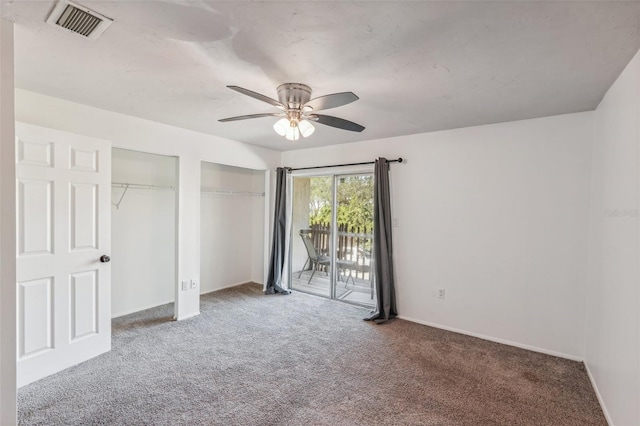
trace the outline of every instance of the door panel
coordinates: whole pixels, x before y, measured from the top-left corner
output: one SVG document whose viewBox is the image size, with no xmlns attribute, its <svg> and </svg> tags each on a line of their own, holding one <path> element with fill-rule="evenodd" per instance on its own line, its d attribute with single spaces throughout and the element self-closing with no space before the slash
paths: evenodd
<svg viewBox="0 0 640 426">
<path fill-rule="evenodd" d="M 36 180 L 18 179 L 17 197 L 18 245 L 18 256 L 40 255 L 53 254 L 52 248 L 53 234 L 53 181 L 47 180 Z"/>
<path fill-rule="evenodd" d="M 110 263 L 100 263 L 100 256 L 110 252 L 110 142 L 20 123 L 16 126 L 17 144 L 17 219 L 18 351 L 18 386 L 22 386 L 110 350 L 111 342 L 110 307 Z"/>
<path fill-rule="evenodd" d="M 87 271 L 71 274 L 70 279 L 70 291 L 71 309 L 70 334 L 72 342 L 81 338 L 97 334 L 98 332 L 98 283 L 97 279 L 98 275 L 98 270 Z"/>
<path fill-rule="evenodd" d="M 330 252 L 333 239 L 331 231 L 331 223 L 333 204 L 333 176 L 314 176 L 310 177 L 293 177 L 293 207 L 290 266 L 291 270 L 290 279 L 290 285 L 292 289 L 332 298 L 331 278 L 332 274 Z"/>
<path fill-rule="evenodd" d="M 53 168 L 53 143 L 49 142 L 24 140 L 18 139 L 17 153 L 18 157 L 17 165 L 25 165 L 38 166 L 48 168 Z"/>
<path fill-rule="evenodd" d="M 70 226 L 70 233 L 71 251 L 97 249 L 97 219 L 98 213 L 97 196 L 98 188 L 96 184 L 72 183 L 70 185 L 70 211 L 71 215 Z"/>
<path fill-rule="evenodd" d="M 373 238 L 373 175 L 360 173 L 351 175 L 336 175 L 336 207 L 337 219 L 336 268 L 335 293 L 337 298 L 352 303 L 371 307 L 375 307 L 376 302 L 374 280 L 372 264 Z"/>
<path fill-rule="evenodd" d="M 54 320 L 53 319 L 53 277 L 47 277 L 45 278 L 19 283 L 18 294 L 18 299 L 20 302 L 18 306 L 18 320 L 19 328 L 18 339 L 19 358 L 25 358 L 48 350 L 53 349 Z"/>
<path fill-rule="evenodd" d="M 70 170 L 76 171 L 93 172 L 98 173 L 98 151 L 89 149 L 82 149 L 75 147 L 70 147 Z"/>
</svg>

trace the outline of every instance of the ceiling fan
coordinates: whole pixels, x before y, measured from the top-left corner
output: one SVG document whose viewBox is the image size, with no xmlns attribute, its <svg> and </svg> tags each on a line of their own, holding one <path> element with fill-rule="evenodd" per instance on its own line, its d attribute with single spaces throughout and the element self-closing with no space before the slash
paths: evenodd
<svg viewBox="0 0 640 426">
<path fill-rule="evenodd" d="M 312 90 L 309 86 L 298 83 L 285 83 L 277 87 L 278 101 L 266 96 L 238 86 L 227 86 L 228 88 L 243 94 L 262 101 L 279 108 L 281 112 L 253 114 L 220 119 L 219 122 L 226 122 L 265 117 L 282 117 L 273 126 L 276 133 L 295 143 L 301 137 L 309 137 L 315 130 L 312 122 L 318 123 L 345 130 L 360 132 L 366 128 L 353 122 L 337 117 L 321 114 L 315 112 L 345 105 L 360 99 L 353 93 L 349 92 L 335 93 L 311 99 Z"/>
</svg>

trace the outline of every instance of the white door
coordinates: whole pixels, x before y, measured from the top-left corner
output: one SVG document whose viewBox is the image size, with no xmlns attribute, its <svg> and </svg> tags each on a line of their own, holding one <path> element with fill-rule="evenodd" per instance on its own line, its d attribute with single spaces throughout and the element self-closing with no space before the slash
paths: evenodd
<svg viewBox="0 0 640 426">
<path fill-rule="evenodd" d="M 16 124 L 17 159 L 17 287 L 18 360 L 17 373 L 19 387 L 106 352 L 111 349 L 110 266 L 106 257 L 110 252 L 111 142 L 20 123 Z"/>
</svg>

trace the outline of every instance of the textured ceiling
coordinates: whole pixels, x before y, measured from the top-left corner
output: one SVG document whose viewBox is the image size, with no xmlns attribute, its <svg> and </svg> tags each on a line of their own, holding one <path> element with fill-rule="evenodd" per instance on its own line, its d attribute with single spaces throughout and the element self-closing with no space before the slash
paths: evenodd
<svg viewBox="0 0 640 426">
<path fill-rule="evenodd" d="M 54 1 L 26 1 L 3 2 L 3 15 L 15 23 L 16 84 L 20 88 L 278 150 L 284 150 L 336 144 L 574 112 L 592 110 L 640 46 L 640 3 L 619 1 L 441 2 L 297 2 L 118 1 L 78 1 L 116 21 L 98 40 L 91 41 L 44 23 Z M 276 111 L 272 106 L 227 89 L 225 85 L 238 85 L 277 98 L 275 88 L 284 81 L 310 84 L 315 96 L 352 90 L 361 100 L 326 112 L 365 125 L 364 133 L 343 131 L 317 124 L 315 134 L 293 145 L 273 132 L 274 117 L 219 124 L 218 119 L 231 116 Z"/>
</svg>

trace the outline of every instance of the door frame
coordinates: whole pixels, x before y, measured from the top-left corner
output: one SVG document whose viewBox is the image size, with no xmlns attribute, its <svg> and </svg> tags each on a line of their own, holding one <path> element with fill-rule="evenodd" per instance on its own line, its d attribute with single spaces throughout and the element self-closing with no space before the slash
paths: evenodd
<svg viewBox="0 0 640 426">
<path fill-rule="evenodd" d="M 374 175 L 374 164 L 368 165 L 348 166 L 341 167 L 337 170 L 334 168 L 320 168 L 311 170 L 297 171 L 292 171 L 289 175 L 291 182 L 291 195 L 287 200 L 287 210 L 291 218 L 293 215 L 293 180 L 298 177 L 326 177 L 328 176 L 332 178 L 332 199 L 331 236 L 330 267 L 331 271 L 330 280 L 330 300 L 337 300 L 344 303 L 362 307 L 362 304 L 336 298 L 337 272 L 335 267 L 336 259 L 336 249 L 338 241 L 337 227 L 337 179 L 342 176 L 348 176 L 361 174 Z M 287 272 L 288 276 L 287 283 L 289 289 L 292 289 L 293 272 L 292 267 L 292 246 L 290 243 L 287 255 Z M 290 242 L 293 240 L 293 225 L 290 220 L 288 232 Z M 295 289 L 293 290 L 318 296 L 318 295 L 307 291 Z"/>
<path fill-rule="evenodd" d="M 172 317 L 175 321 L 178 317 L 178 301 L 182 290 L 180 285 L 179 272 L 179 259 L 178 255 L 179 245 L 179 227 L 180 223 L 179 212 L 179 165 L 180 159 L 178 155 L 166 154 L 126 147 L 122 147 L 112 143 L 111 152 L 112 158 L 114 149 L 124 151 L 128 151 L 140 154 L 144 154 L 156 156 L 167 157 L 174 159 L 175 172 L 173 185 L 174 199 L 174 256 L 173 299 L 170 303 L 174 303 L 174 313 Z M 150 309 L 150 307 L 140 309 L 143 310 Z M 112 238 L 113 243 L 113 232 L 111 228 Z M 113 158 L 111 162 L 113 170 Z M 125 316 L 130 314 L 119 315 Z M 111 181 L 113 182 L 113 175 Z"/>
</svg>

